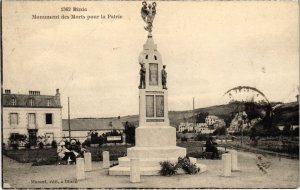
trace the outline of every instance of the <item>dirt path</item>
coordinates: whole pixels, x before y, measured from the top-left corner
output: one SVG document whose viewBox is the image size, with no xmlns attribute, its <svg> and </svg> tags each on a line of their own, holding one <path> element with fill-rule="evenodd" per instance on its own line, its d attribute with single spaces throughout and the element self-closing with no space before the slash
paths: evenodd
<svg viewBox="0 0 300 190">
<path fill-rule="evenodd" d="M 239 172 L 233 172 L 231 177 L 222 177 L 222 160 L 198 160 L 199 163 L 206 164 L 208 168 L 207 172 L 197 175 L 178 175 L 170 177 L 152 176 L 141 176 L 141 183 L 129 183 L 129 176 L 111 176 L 107 175 L 107 169 L 103 169 L 100 162 L 93 162 L 93 171 L 86 173 L 86 180 L 80 181 L 75 181 L 75 165 L 62 165 L 40 166 L 31 166 L 31 164 L 22 164 L 3 156 L 3 178 L 5 183 L 9 183 L 12 188 L 36 188 L 49 187 L 56 188 L 60 187 L 79 188 L 116 188 L 125 187 L 130 188 L 134 187 L 141 188 L 147 187 L 156 188 L 297 188 L 299 185 L 299 160 L 294 160 L 282 158 L 281 160 L 275 157 L 270 156 L 266 157 L 271 161 L 271 166 L 268 170 L 268 174 L 263 174 L 256 165 L 255 154 L 244 152 L 238 152 Z"/>
</svg>

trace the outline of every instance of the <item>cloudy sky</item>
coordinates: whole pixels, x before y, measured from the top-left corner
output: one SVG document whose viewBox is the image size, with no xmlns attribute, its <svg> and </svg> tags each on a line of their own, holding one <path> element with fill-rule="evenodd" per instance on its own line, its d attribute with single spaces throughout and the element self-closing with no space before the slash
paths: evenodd
<svg viewBox="0 0 300 190">
<path fill-rule="evenodd" d="M 13 1 L 9 2 L 5 1 L 3 5 L 3 89 L 11 89 L 12 93 L 26 93 L 30 90 L 39 90 L 43 94 L 55 94 L 55 89 L 60 88 L 63 108 L 63 118 L 67 118 L 67 96 L 71 101 L 71 117 L 107 117 L 112 116 L 138 114 L 138 96 L 139 70 L 138 57 L 146 40 L 147 33 L 143 28 L 145 24 L 140 16 L 141 1 L 90 1 L 67 1 L 63 2 L 49 1 L 42 2 L 38 1 L 29 2 Z M 299 69 L 298 24 L 298 5 L 296 1 L 284 2 L 255 2 L 251 1 L 221 2 L 197 2 L 193 1 L 185 2 L 165 2 L 157 1 L 157 14 L 154 21 L 153 36 L 168 72 L 169 110 L 185 110 L 192 109 L 192 98 L 195 97 L 195 108 L 227 103 L 223 95 L 228 89 L 241 85 L 256 87 L 266 95 L 270 101 L 281 101 L 286 102 L 295 101 L 295 96 L 298 92 Z M 123 19 L 108 19 L 82 20 L 78 19 L 36 20 L 31 19 L 33 14 L 38 15 L 68 15 L 72 14 L 81 15 L 121 15 Z M 61 7 L 84 7 L 88 10 L 84 12 L 62 12 Z"/>
</svg>

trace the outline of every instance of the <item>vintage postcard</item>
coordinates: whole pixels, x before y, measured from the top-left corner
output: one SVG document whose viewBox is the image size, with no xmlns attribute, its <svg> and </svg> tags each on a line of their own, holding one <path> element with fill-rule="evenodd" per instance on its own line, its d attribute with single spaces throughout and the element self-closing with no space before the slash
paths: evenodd
<svg viewBox="0 0 300 190">
<path fill-rule="evenodd" d="M 165 188 L 299 188 L 299 1 L 93 1 L 3 0 L 2 5 L 2 65 L 1 119 L 2 188 L 152 188 L 156 189 Z"/>
</svg>

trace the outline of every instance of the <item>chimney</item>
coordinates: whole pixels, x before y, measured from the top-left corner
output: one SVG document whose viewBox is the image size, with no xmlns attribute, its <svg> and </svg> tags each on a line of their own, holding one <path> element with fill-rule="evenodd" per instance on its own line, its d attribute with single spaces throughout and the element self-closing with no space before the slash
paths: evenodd
<svg viewBox="0 0 300 190">
<path fill-rule="evenodd" d="M 9 89 L 5 89 L 5 94 L 11 94 L 11 90 Z"/>
<path fill-rule="evenodd" d="M 56 96 L 60 96 L 60 93 L 58 87 L 56 90 Z"/>
<path fill-rule="evenodd" d="M 40 91 L 29 91 L 29 94 L 32 95 L 40 95 Z"/>
</svg>

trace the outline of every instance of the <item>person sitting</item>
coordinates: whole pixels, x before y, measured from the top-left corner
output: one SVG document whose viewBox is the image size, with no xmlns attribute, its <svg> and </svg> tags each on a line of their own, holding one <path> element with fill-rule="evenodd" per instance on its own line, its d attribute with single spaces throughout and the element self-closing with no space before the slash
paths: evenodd
<svg viewBox="0 0 300 190">
<path fill-rule="evenodd" d="M 83 157 L 84 157 L 84 152 L 80 146 L 80 144 L 79 146 L 75 139 L 73 139 L 70 141 L 70 145 L 69 150 L 70 150 L 72 154 L 70 156 L 71 161 L 75 163 L 76 163 L 76 158 Z"/>
<path fill-rule="evenodd" d="M 59 159 L 65 163 L 67 163 L 69 158 L 69 152 L 70 152 L 65 146 L 65 142 L 63 141 L 61 142 L 60 142 L 58 147 L 57 148 L 57 152 Z M 59 163 L 60 165 L 60 162 Z"/>
<path fill-rule="evenodd" d="M 211 159 L 218 158 L 219 158 L 219 155 L 217 147 L 216 148 L 217 143 L 213 141 L 213 137 L 211 135 L 206 142 L 206 152 L 212 152 L 212 154 Z"/>
</svg>

